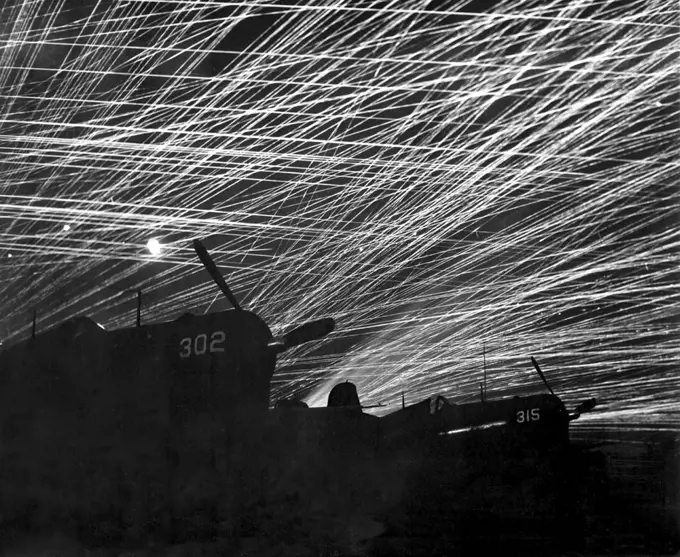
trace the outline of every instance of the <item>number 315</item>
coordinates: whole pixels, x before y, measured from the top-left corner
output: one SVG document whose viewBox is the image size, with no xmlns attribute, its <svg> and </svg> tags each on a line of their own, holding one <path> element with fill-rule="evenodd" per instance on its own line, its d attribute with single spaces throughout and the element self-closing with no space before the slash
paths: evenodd
<svg viewBox="0 0 680 557">
<path fill-rule="evenodd" d="M 186 337 L 181 339 L 180 344 L 181 350 L 179 354 L 181 358 L 187 358 L 193 355 L 203 355 L 208 352 L 213 353 L 220 352 L 224 352 L 224 345 L 226 335 L 224 331 L 214 331 L 210 336 L 210 342 L 208 342 L 208 336 L 204 333 L 199 334 L 194 337 Z"/>
<path fill-rule="evenodd" d="M 522 411 L 518 411 L 516 414 L 516 419 L 517 423 L 522 423 L 540 420 L 540 409 L 534 407 L 534 409 Z"/>
</svg>

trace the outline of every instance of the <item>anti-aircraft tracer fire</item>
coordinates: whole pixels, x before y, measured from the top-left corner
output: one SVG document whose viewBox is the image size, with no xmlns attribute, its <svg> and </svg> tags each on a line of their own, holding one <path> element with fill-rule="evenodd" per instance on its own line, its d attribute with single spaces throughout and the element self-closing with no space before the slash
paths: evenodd
<svg viewBox="0 0 680 557">
<path fill-rule="evenodd" d="M 490 502 L 488 486 L 478 479 L 512 469 L 512 473 L 555 475 L 549 468 L 568 446 L 568 422 L 595 405 L 588 400 L 570 415 L 554 394 L 457 405 L 437 396 L 380 418 L 363 413 L 354 385 L 342 382 L 330 392 L 328 408 L 306 408 L 304 404 L 284 401 L 269 412 L 269 391 L 277 354 L 301 344 L 323 338 L 336 327 L 332 318 L 308 322 L 279 337 L 273 337 L 267 324 L 254 313 L 242 309 L 199 239 L 193 243 L 199 258 L 234 309 L 200 316 L 185 314 L 175 321 L 107 331 L 86 317 L 73 319 L 0 352 L 0 529 L 76 528 L 80 536 L 106 542 L 125 537 L 161 536 L 176 539 L 206 535 L 237 536 L 290 531 L 289 520 L 315 520 L 309 531 L 324 523 L 323 531 L 356 531 L 356 517 L 381 524 L 384 530 L 406 529 L 404 505 L 428 511 L 426 496 L 435 480 L 440 489 L 455 494 L 454 510 L 469 513 Z M 492 503 L 518 516 L 537 513 L 519 505 Z M 518 480 L 507 480 L 506 500 Z"/>
</svg>

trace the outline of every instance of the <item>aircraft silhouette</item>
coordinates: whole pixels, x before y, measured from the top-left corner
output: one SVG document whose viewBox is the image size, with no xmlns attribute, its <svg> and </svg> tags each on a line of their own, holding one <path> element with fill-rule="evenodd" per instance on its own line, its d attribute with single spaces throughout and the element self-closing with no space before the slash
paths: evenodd
<svg viewBox="0 0 680 557">
<path fill-rule="evenodd" d="M 87 317 L 78 317 L 5 349 L 0 354 L 0 364 L 5 382 L 12 375 L 11 370 L 21 367 L 49 372 L 57 371 L 96 376 L 102 373 L 117 374 L 122 381 L 142 370 L 165 383 L 171 406 L 180 411 L 207 402 L 199 397 L 192 401 L 191 394 L 207 394 L 207 386 L 221 407 L 239 406 L 250 404 L 266 409 L 269 403 L 269 383 L 274 370 L 277 355 L 298 345 L 322 338 L 334 329 L 336 323 L 330 317 L 305 323 L 278 337 L 274 337 L 266 323 L 255 313 L 242 309 L 200 240 L 194 240 L 194 247 L 201 261 L 234 309 L 199 316 L 186 313 L 174 321 L 106 331 Z"/>
<path fill-rule="evenodd" d="M 268 412 L 270 383 L 278 354 L 302 344 L 322 338 L 336 327 L 333 318 L 313 320 L 274 338 L 267 324 L 257 315 L 241 307 L 200 240 L 193 241 L 197 255 L 234 309 L 200 316 L 187 313 L 173 321 L 107 331 L 88 317 L 77 317 L 0 351 L 0 462 L 7 479 L 20 474 L 19 468 L 33 469 L 37 475 L 44 474 L 69 451 L 84 458 L 95 448 L 114 447 L 119 454 L 133 453 L 139 444 L 157 460 L 154 465 L 158 476 L 175 476 L 183 454 L 198 448 L 208 450 L 213 468 L 222 453 L 222 472 L 239 447 L 260 435 Z M 15 509 L 0 509 L 0 515 L 12 516 Z M 63 466 L 74 467 L 78 457 L 74 456 Z M 238 469 L 239 463 L 231 462 L 231 468 Z"/>
</svg>

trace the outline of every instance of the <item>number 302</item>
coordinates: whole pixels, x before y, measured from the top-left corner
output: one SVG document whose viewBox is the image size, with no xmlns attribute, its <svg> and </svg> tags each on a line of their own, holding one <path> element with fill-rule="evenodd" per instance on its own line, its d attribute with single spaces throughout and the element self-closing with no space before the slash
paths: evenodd
<svg viewBox="0 0 680 557">
<path fill-rule="evenodd" d="M 226 335 L 224 331 L 214 331 L 210 336 L 210 342 L 208 342 L 208 336 L 204 333 L 199 334 L 194 337 L 186 337 L 181 339 L 180 344 L 181 350 L 179 354 L 181 358 L 187 358 L 193 355 L 203 355 L 208 352 L 213 353 L 220 352 L 224 352 L 224 345 Z"/>
<path fill-rule="evenodd" d="M 522 423 L 534 421 L 539 421 L 540 417 L 539 408 L 533 408 L 535 409 L 521 411 L 517 411 L 516 416 L 517 423 Z"/>
</svg>

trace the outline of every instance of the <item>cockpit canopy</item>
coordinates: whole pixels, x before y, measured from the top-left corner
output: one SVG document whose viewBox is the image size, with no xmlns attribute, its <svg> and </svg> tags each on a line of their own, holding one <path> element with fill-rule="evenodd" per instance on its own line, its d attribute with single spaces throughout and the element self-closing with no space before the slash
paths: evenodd
<svg viewBox="0 0 680 557">
<path fill-rule="evenodd" d="M 444 396 L 440 395 L 434 395 L 429 398 L 430 410 L 430 414 L 434 416 L 441 412 L 445 405 L 449 405 L 451 404 Z"/>
<path fill-rule="evenodd" d="M 352 383 L 346 382 L 335 385 L 329 394 L 327 406 L 330 407 L 360 407 L 360 403 L 356 386 Z"/>
<path fill-rule="evenodd" d="M 83 334 L 99 334 L 106 331 L 102 325 L 87 316 L 76 316 L 65 321 L 52 330 L 58 334 L 65 334 L 71 337 L 77 337 Z"/>
</svg>

